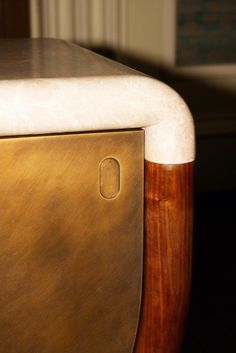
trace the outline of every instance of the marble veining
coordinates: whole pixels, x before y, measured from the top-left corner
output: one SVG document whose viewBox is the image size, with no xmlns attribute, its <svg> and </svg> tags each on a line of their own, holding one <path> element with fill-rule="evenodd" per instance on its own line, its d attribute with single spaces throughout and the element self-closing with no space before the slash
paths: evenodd
<svg viewBox="0 0 236 353">
<path fill-rule="evenodd" d="M 194 126 L 192 116 L 186 104 L 178 94 L 164 83 L 141 74 L 122 65 L 102 57 L 87 50 L 60 40 L 47 39 L 33 40 L 0 40 L 0 136 L 86 131 L 134 128 L 145 128 L 145 158 L 153 162 L 167 164 L 177 164 L 190 162 L 195 159 Z"/>
</svg>

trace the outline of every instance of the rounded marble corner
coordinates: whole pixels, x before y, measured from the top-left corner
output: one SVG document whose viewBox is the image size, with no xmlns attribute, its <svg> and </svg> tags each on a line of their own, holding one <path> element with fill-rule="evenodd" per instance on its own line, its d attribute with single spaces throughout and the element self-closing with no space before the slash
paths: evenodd
<svg viewBox="0 0 236 353">
<path fill-rule="evenodd" d="M 187 105 L 181 96 L 177 92 L 167 85 L 155 79 L 144 77 L 145 83 L 142 87 L 147 87 L 147 93 L 152 97 L 150 105 L 150 110 L 153 118 L 149 118 L 152 123 L 144 126 L 145 134 L 145 159 L 152 162 L 163 164 L 181 164 L 191 162 L 195 160 L 195 131 L 193 117 Z"/>
<path fill-rule="evenodd" d="M 12 44 L 12 51 L 16 57 L 18 51 L 23 56 L 19 71 L 16 64 L 14 70 L 10 75 L 4 73 L 0 80 L 0 136 L 71 132 L 137 128 L 145 128 L 145 159 L 154 163 L 167 164 L 181 164 L 193 161 L 195 157 L 195 142 L 194 125 L 191 113 L 184 101 L 173 89 L 161 82 L 122 65 L 107 59 L 87 50 L 63 41 L 52 40 L 48 41 L 40 40 L 33 42 L 33 40 L 24 40 L 25 50 L 24 54 L 17 40 L 14 49 Z M 45 57 L 47 57 L 47 67 L 45 68 Z M 36 57 L 41 60 L 36 63 Z M 2 65 L 8 65 L 5 60 Z"/>
</svg>

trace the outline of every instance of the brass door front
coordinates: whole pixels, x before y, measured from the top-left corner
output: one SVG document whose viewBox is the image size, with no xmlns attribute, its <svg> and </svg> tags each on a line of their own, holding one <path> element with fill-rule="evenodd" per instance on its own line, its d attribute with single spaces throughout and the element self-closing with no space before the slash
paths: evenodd
<svg viewBox="0 0 236 353">
<path fill-rule="evenodd" d="M 0 342 L 0 353 L 132 353 L 138 324 L 141 295 L 143 236 L 143 132 L 139 130 L 9 138 L 0 138 Z"/>
</svg>

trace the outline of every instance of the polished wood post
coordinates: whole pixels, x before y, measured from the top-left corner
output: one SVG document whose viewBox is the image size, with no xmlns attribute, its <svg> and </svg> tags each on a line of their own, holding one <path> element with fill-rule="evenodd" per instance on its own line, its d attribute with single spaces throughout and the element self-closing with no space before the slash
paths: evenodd
<svg viewBox="0 0 236 353">
<path fill-rule="evenodd" d="M 139 326 L 134 353 L 176 353 L 180 351 L 184 330 L 185 321 L 188 308 L 191 279 L 192 230 L 192 223 L 193 163 L 189 163 L 177 165 L 168 165 L 146 162 L 145 169 L 145 213 L 144 268 L 144 276 L 142 306 Z"/>
</svg>

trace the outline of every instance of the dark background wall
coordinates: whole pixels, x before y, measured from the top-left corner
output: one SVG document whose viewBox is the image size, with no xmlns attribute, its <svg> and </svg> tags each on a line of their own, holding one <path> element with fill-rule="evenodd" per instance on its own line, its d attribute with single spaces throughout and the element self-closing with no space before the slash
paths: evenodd
<svg viewBox="0 0 236 353">
<path fill-rule="evenodd" d="M 29 4 L 28 0 L 0 0 L 0 38 L 6 38 L 29 37 L 30 33 L 29 14 Z"/>
<path fill-rule="evenodd" d="M 235 0 L 178 0 L 177 13 L 177 64 L 183 65 L 222 63 L 232 63 L 236 62 L 236 4 Z"/>
</svg>

